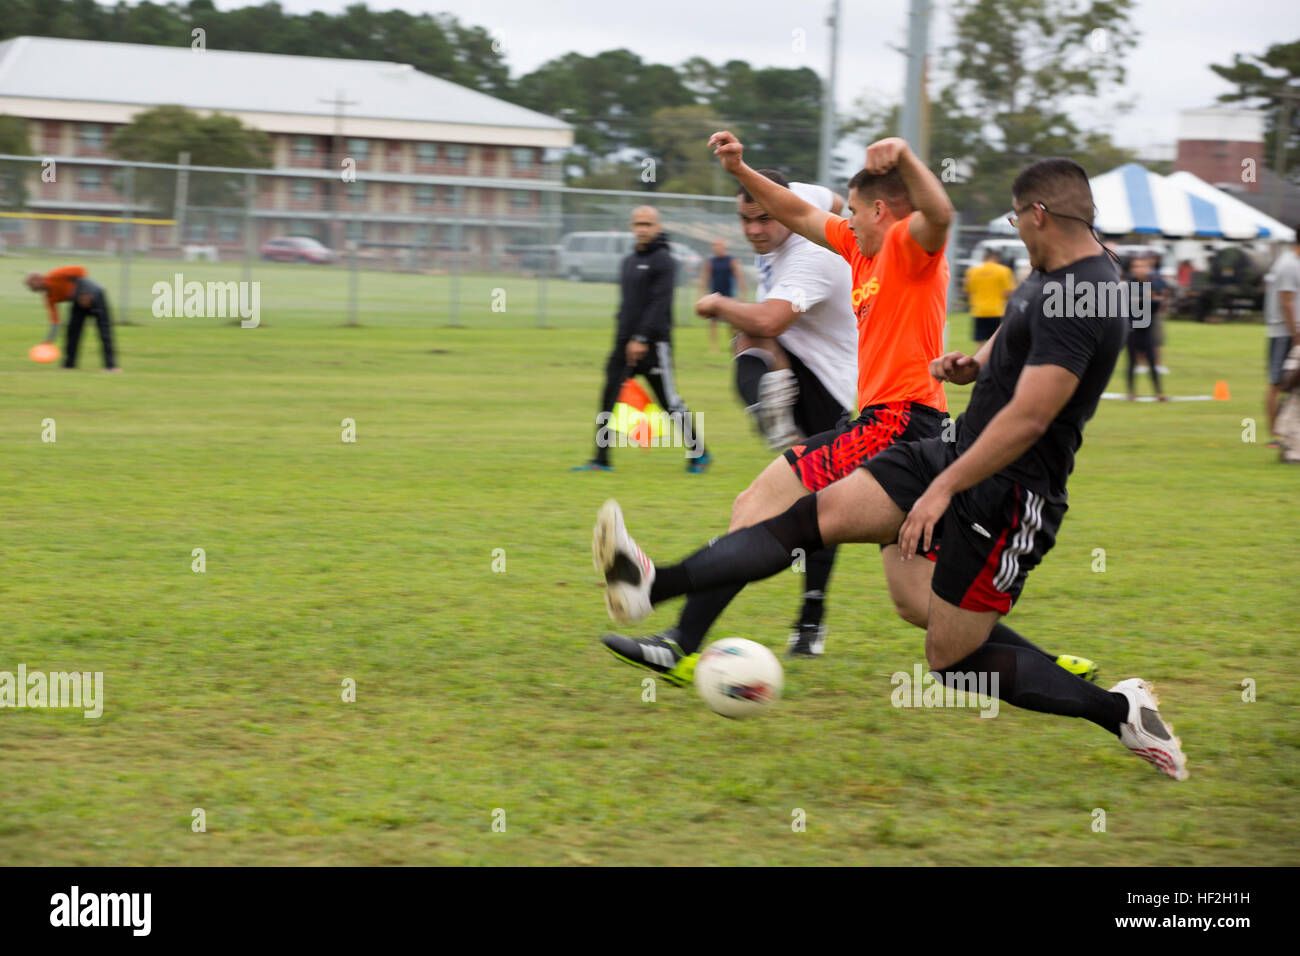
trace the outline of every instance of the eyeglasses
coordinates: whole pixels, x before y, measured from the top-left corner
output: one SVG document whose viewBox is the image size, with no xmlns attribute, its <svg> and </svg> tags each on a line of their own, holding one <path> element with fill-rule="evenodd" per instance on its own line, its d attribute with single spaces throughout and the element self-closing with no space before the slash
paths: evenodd
<svg viewBox="0 0 1300 956">
<path fill-rule="evenodd" d="M 1031 209 L 1036 207 L 1049 214 L 1063 218 L 1073 219 L 1086 225 L 1094 238 L 1102 248 L 1105 254 L 1118 265 L 1122 264 L 1119 256 L 1102 240 L 1093 223 L 1080 217 L 1052 211 L 1042 201 L 1035 201 L 1020 209 L 1013 208 L 1013 213 L 1006 218 L 1013 228 L 1018 228 L 1019 215 Z M 1094 204 L 1093 218 L 1096 218 L 1096 208 Z"/>
<path fill-rule="evenodd" d="M 1006 217 L 1010 225 L 1014 228 L 1018 228 L 1019 215 L 1024 212 L 1037 206 L 1047 213 L 1049 211 L 1043 202 L 1034 202 L 1023 208 L 1017 210 L 1013 205 L 1013 213 Z"/>
</svg>

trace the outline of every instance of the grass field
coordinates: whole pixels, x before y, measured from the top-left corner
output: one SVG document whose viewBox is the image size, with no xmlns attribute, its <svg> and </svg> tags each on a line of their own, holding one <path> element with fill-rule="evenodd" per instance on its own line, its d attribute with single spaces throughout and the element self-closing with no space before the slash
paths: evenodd
<svg viewBox="0 0 1300 956">
<path fill-rule="evenodd" d="M 138 262 L 132 272 L 135 325 L 118 329 L 125 375 L 103 376 L 93 332 L 76 373 L 29 363 L 24 354 L 43 332 L 38 300 L 13 280 L 0 287 L 0 448 L 6 485 L 0 565 L 0 671 L 103 671 L 103 718 L 57 709 L 0 710 L 0 860 L 10 864 L 1298 864 L 1300 706 L 1293 559 L 1300 507 L 1300 470 L 1278 464 L 1261 425 L 1256 443 L 1243 442 L 1243 419 L 1261 416 L 1264 342 L 1259 325 L 1168 325 L 1169 391 L 1200 395 L 1226 379 L 1232 400 L 1161 405 L 1103 402 L 1080 455 L 1063 532 L 1008 622 L 1044 647 L 1097 658 L 1107 682 L 1138 674 L 1154 682 L 1189 754 L 1192 778 L 1181 785 L 1157 774 L 1091 724 L 1005 708 L 991 721 L 968 709 L 895 709 L 889 675 L 923 661 L 922 634 L 892 616 L 875 547 L 842 548 L 829 599 L 827 658 L 787 666 L 785 698 L 771 714 L 747 723 L 718 719 L 691 693 L 659 683 L 655 702 L 643 702 L 642 673 L 610 659 L 597 642 L 608 624 L 589 556 L 590 522 L 604 497 L 620 498 L 639 542 L 660 561 L 679 557 L 724 529 L 732 498 L 768 460 L 732 396 L 726 359 L 707 355 L 704 328 L 680 309 L 677 351 L 681 391 L 703 418 L 716 465 L 706 476 L 684 475 L 680 449 L 615 451 L 615 474 L 567 473 L 588 456 L 601 362 L 609 345 L 612 287 L 548 283 L 548 329 L 535 327 L 536 280 L 464 277 L 460 328 L 446 327 L 447 279 L 364 275 L 362 328 L 344 328 L 338 272 L 261 265 L 263 328 L 148 315 L 149 286 L 179 267 Z M 779 650 L 796 607 L 797 578 L 784 574 L 753 587 L 721 619 L 714 636 L 748 636 Z M 215 267 L 185 266 L 186 278 L 236 278 Z M 950 345 L 966 347 L 969 321 L 954 315 Z M 505 287 L 512 305 L 492 313 L 490 290 Z M 676 601 L 647 622 L 655 629 L 675 619 Z M 57 442 L 42 442 L 43 420 L 55 419 Z M 116 265 L 95 267 L 113 294 Z M 343 419 L 355 420 L 356 442 L 341 441 Z M 1106 833 L 1093 832 L 1094 808 L 1106 810 Z M 791 830 L 794 810 L 806 811 L 806 833 Z M 205 573 L 192 571 L 194 548 L 206 551 Z M 206 832 L 192 832 L 194 809 L 206 812 Z M 1256 682 L 1258 700 L 1242 701 L 1244 679 Z M 356 681 L 356 702 L 341 700 L 347 678 Z"/>
</svg>

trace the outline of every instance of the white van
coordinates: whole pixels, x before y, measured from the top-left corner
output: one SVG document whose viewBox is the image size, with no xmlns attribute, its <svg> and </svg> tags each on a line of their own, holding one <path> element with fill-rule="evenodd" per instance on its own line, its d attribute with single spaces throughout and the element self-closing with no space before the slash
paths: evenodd
<svg viewBox="0 0 1300 956">
<path fill-rule="evenodd" d="M 559 248 L 558 274 L 573 281 L 590 281 L 619 282 L 621 262 L 635 248 L 635 238 L 630 231 L 604 231 L 600 232 L 573 232 L 564 237 Z M 669 249 L 677 265 L 677 283 L 696 281 L 703 259 L 689 247 L 679 242 L 669 241 Z"/>
</svg>

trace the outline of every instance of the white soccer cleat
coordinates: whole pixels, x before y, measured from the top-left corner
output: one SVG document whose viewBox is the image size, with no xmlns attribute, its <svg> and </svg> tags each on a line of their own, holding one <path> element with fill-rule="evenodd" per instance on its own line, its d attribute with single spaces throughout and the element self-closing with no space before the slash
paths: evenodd
<svg viewBox="0 0 1300 956">
<path fill-rule="evenodd" d="M 755 409 L 760 430 L 772 449 L 787 449 L 801 438 L 793 418 L 792 409 L 798 399 L 798 382 L 792 370 L 782 369 L 765 373 L 759 380 L 759 402 Z"/>
<path fill-rule="evenodd" d="M 620 507 L 615 500 L 609 499 L 600 508 L 594 530 L 592 547 L 594 568 L 606 578 L 605 600 L 609 616 L 617 622 L 626 623 L 637 622 L 649 616 L 653 606 L 650 600 L 650 591 L 655 575 L 655 565 L 636 544 L 627 532 Z"/>
<path fill-rule="evenodd" d="M 1151 684 L 1139 677 L 1122 681 L 1112 688 L 1110 692 L 1123 694 L 1129 702 L 1129 716 L 1120 728 L 1120 740 L 1130 751 L 1148 761 L 1158 769 L 1177 780 L 1185 780 L 1189 776 L 1186 757 L 1181 748 L 1181 742 L 1173 733 L 1173 728 L 1162 719 L 1158 712 L 1158 699 Z"/>
</svg>

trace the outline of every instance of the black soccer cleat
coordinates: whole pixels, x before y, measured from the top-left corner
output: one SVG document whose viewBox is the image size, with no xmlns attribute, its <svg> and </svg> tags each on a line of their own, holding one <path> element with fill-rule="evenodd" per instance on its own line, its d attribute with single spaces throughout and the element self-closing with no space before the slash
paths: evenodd
<svg viewBox="0 0 1300 956">
<path fill-rule="evenodd" d="M 602 643 L 616 657 L 624 662 L 650 671 L 679 686 L 684 686 L 692 682 L 695 663 L 699 657 L 699 653 L 685 654 L 675 639 L 677 629 L 671 629 L 651 636 L 639 638 L 616 634 L 607 634 L 602 637 Z"/>
<path fill-rule="evenodd" d="M 788 638 L 786 656 L 790 658 L 799 657 L 819 657 L 823 654 L 826 631 L 825 624 L 817 624 L 799 623 L 791 632 Z"/>
</svg>

